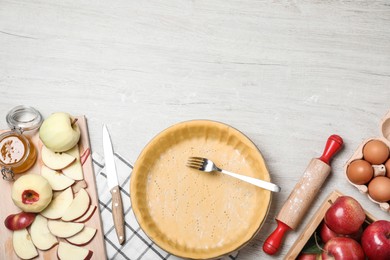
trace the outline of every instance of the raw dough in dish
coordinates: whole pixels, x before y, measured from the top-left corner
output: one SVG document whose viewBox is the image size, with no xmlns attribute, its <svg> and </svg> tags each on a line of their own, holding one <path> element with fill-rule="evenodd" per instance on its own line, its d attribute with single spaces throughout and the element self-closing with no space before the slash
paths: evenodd
<svg viewBox="0 0 390 260">
<path fill-rule="evenodd" d="M 133 209 L 141 227 L 148 236 L 160 247 L 173 254 L 181 257 L 198 259 L 213 258 L 219 257 L 241 248 L 258 232 L 267 215 L 271 199 L 271 192 L 222 174 L 217 172 L 209 173 L 203 172 L 185 167 L 189 156 L 199 156 L 209 158 L 222 168 L 245 175 L 270 181 L 270 177 L 260 152 L 250 140 L 237 130 L 224 124 L 205 120 L 197 120 L 182 123 L 172 126 L 155 137 L 145 148 L 136 162 L 131 178 L 131 197 Z"/>
</svg>

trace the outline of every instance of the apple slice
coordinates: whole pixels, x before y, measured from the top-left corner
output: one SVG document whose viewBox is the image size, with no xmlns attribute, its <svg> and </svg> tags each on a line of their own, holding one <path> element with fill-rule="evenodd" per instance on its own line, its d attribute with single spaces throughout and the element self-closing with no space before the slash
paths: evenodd
<svg viewBox="0 0 390 260">
<path fill-rule="evenodd" d="M 51 203 L 46 207 L 44 211 L 41 212 L 42 216 L 43 216 L 49 219 L 58 219 L 62 217 L 72 203 L 73 199 L 73 195 L 71 187 L 70 187 L 63 191 L 51 201 Z"/>
<path fill-rule="evenodd" d="M 41 171 L 41 175 L 47 179 L 51 186 L 53 190 L 57 191 L 66 189 L 67 188 L 71 186 L 75 181 L 72 179 L 63 174 L 44 165 L 42 165 Z"/>
<path fill-rule="evenodd" d="M 88 260 L 92 258 L 93 252 L 89 250 L 82 247 L 72 245 L 64 242 L 60 242 L 58 247 L 57 254 L 57 255 L 60 260 L 76 260 L 81 259 Z"/>
<path fill-rule="evenodd" d="M 56 153 L 50 150 L 45 146 L 43 144 L 42 149 L 42 160 L 45 165 L 50 168 L 54 170 L 59 170 L 64 168 L 68 166 L 73 163 L 76 159 L 75 157 L 70 155 L 66 153 Z"/>
<path fill-rule="evenodd" d="M 10 230 L 15 231 L 13 230 L 18 230 L 26 228 L 32 224 L 36 216 L 36 214 L 35 213 L 23 212 L 19 212 L 21 213 L 13 214 L 9 215 L 4 221 L 4 225 Z"/>
<path fill-rule="evenodd" d="M 93 215 L 97 208 L 97 206 L 90 205 L 86 213 L 79 218 L 74 221 L 74 222 L 81 223 L 88 221 Z"/>
<path fill-rule="evenodd" d="M 31 237 L 27 230 L 28 229 L 21 229 L 19 230 L 13 231 L 13 246 L 14 250 L 18 257 L 22 259 L 31 259 L 37 256 L 38 256 L 38 252 L 33 243 L 31 239 Z"/>
<path fill-rule="evenodd" d="M 71 237 L 65 239 L 68 241 L 68 242 L 74 245 L 83 246 L 87 244 L 92 240 L 95 235 L 97 231 L 97 229 L 90 227 L 84 227 L 84 229 L 82 231 Z"/>
<path fill-rule="evenodd" d="M 41 215 L 37 215 L 34 221 L 31 226 L 30 232 L 31 234 L 31 238 L 34 244 L 38 249 L 43 250 L 47 250 L 51 248 L 55 245 L 59 243 L 58 242 L 57 238 L 53 235 L 51 233 L 48 228 L 48 220 L 42 216 Z"/>
<path fill-rule="evenodd" d="M 91 152 L 90 148 L 87 148 L 80 156 L 80 161 L 83 166 L 84 164 L 89 157 Z"/>
<path fill-rule="evenodd" d="M 61 219 L 64 221 L 72 221 L 80 217 L 86 213 L 90 205 L 90 198 L 86 190 L 82 188 L 76 195 L 74 199 L 69 207 L 64 214 Z"/>
<path fill-rule="evenodd" d="M 86 184 L 85 180 L 81 180 L 76 182 L 72 185 L 72 187 L 73 193 L 77 193 L 79 192 L 81 188 L 85 188 L 84 189 L 88 187 L 87 182 Z"/>
<path fill-rule="evenodd" d="M 67 154 L 71 156 L 76 158 L 76 160 L 71 164 L 62 170 L 63 174 L 64 174 L 70 178 L 74 179 L 75 180 L 82 180 L 84 179 L 82 167 L 80 160 L 79 148 L 76 144 L 73 148 L 68 151 L 64 152 Z"/>
<path fill-rule="evenodd" d="M 49 220 L 48 223 L 48 228 L 52 234 L 60 238 L 65 238 L 73 236 L 78 233 L 84 228 L 84 224 L 83 223 L 65 222 L 57 220 Z"/>
</svg>

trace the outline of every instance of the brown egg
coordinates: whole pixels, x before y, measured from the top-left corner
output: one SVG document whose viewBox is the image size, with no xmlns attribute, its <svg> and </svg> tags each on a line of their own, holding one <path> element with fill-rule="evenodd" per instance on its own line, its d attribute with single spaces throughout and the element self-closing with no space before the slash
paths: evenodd
<svg viewBox="0 0 390 260">
<path fill-rule="evenodd" d="M 385 164 L 386 171 L 386 175 L 389 179 L 390 177 L 390 159 L 388 159 Z"/>
<path fill-rule="evenodd" d="M 386 202 L 390 200 L 390 178 L 388 178 L 384 176 L 380 176 L 376 177 L 369 183 L 368 188 L 368 192 L 371 198 L 379 202 Z"/>
<path fill-rule="evenodd" d="M 353 160 L 349 165 L 347 169 L 347 176 L 350 181 L 355 184 L 360 185 L 368 183 L 371 179 L 373 177 L 374 171 L 370 163 L 364 160 Z"/>
<path fill-rule="evenodd" d="M 363 153 L 364 159 L 374 165 L 383 164 L 389 157 L 389 148 L 386 144 L 379 140 L 372 140 L 368 142 L 367 142 L 363 148 Z"/>
</svg>

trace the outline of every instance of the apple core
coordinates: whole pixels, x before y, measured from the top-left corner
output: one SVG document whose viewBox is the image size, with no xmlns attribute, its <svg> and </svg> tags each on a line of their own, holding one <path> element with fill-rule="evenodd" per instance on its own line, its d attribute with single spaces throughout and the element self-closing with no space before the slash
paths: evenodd
<svg viewBox="0 0 390 260">
<path fill-rule="evenodd" d="M 32 204 L 38 201 L 39 199 L 39 194 L 33 190 L 25 190 L 22 194 L 22 202 L 25 204 Z"/>
</svg>

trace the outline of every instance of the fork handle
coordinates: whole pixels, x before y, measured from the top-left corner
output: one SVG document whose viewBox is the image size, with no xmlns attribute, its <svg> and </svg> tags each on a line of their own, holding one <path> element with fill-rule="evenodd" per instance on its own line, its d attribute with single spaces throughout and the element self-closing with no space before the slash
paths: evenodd
<svg viewBox="0 0 390 260">
<path fill-rule="evenodd" d="M 218 169 L 220 172 L 230 176 L 252 184 L 259 187 L 275 192 L 279 192 L 281 189 L 280 187 L 275 184 L 265 181 L 247 176 L 238 174 L 221 169 Z"/>
</svg>

